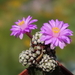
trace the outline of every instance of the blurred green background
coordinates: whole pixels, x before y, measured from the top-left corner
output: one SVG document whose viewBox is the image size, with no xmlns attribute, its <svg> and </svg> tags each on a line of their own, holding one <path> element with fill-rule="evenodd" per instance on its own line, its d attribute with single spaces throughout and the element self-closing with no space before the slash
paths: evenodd
<svg viewBox="0 0 75 75">
<path fill-rule="evenodd" d="M 56 52 L 58 60 L 63 63 L 66 67 L 67 68 L 72 72 L 75 73 L 75 0 L 0 0 L 0 75 L 18 75 L 21 71 L 25 69 L 25 67 L 20 64 L 18 59 L 19 53 L 20 53 L 24 50 L 28 49 L 30 45 L 29 46 L 30 42 L 30 40 L 26 34 L 22 40 L 21 40 L 18 38 L 16 38 L 12 36 L 10 36 L 11 31 L 10 30 L 11 26 L 15 24 L 13 23 L 19 19 L 22 19 L 22 17 L 27 17 L 29 15 L 33 16 L 34 20 L 35 18 L 39 20 L 36 24 L 37 24 L 38 28 L 37 30 L 33 30 L 32 34 L 33 34 L 37 31 L 41 29 L 40 28 L 43 24 L 43 23 L 47 22 L 52 19 L 60 19 L 58 20 L 63 21 L 70 24 L 69 28 L 73 31 L 74 36 L 70 37 L 72 38 L 72 40 L 71 44 L 67 45 L 62 51 L 61 49 L 57 47 Z"/>
</svg>

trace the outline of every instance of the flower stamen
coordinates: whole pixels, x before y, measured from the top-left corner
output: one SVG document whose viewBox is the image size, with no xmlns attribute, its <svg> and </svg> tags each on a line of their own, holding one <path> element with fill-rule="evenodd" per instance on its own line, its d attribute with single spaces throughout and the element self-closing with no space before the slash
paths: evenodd
<svg viewBox="0 0 75 75">
<path fill-rule="evenodd" d="M 60 31 L 61 30 L 57 27 L 53 27 L 52 30 L 54 33 L 59 33 Z"/>
<path fill-rule="evenodd" d="M 18 24 L 18 25 L 22 25 L 26 22 L 22 21 L 19 23 Z"/>
</svg>

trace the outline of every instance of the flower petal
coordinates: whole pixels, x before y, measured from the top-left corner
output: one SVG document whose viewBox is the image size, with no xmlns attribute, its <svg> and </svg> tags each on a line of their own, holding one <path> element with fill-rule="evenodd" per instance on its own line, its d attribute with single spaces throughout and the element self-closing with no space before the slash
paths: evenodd
<svg viewBox="0 0 75 75">
<path fill-rule="evenodd" d="M 25 19 L 25 23 L 28 24 L 29 22 L 32 18 L 33 17 L 29 16 Z"/>
<path fill-rule="evenodd" d="M 19 36 L 20 40 L 21 39 L 23 38 L 23 34 L 22 32 Z"/>
<path fill-rule="evenodd" d="M 47 23 L 44 23 L 44 26 L 49 29 L 51 30 L 52 27 Z"/>
<path fill-rule="evenodd" d="M 58 27 L 60 22 L 59 22 L 57 18 L 56 21 L 55 26 Z"/>
<path fill-rule="evenodd" d="M 52 43 L 50 46 L 51 49 L 54 49 L 55 47 Z"/>
<path fill-rule="evenodd" d="M 61 31 L 60 35 L 72 36 L 73 36 L 72 32 L 73 33 L 70 29 L 66 29 L 62 31 Z"/>
<path fill-rule="evenodd" d="M 64 42 L 60 42 L 59 40 L 59 46 L 62 50 L 64 48 L 65 44 Z"/>
<path fill-rule="evenodd" d="M 30 21 L 29 24 L 39 21 L 36 19 L 34 19 Z"/>
<path fill-rule="evenodd" d="M 37 25 L 31 24 L 33 25 L 29 25 L 29 29 L 37 29 Z"/>
<path fill-rule="evenodd" d="M 50 39 L 45 41 L 45 45 L 50 44 L 52 42 L 52 38 Z"/>
<path fill-rule="evenodd" d="M 55 27 L 55 21 L 54 20 L 50 20 L 49 22 L 51 26 L 51 27 Z"/>
<path fill-rule="evenodd" d="M 52 37 L 50 36 L 46 35 L 48 36 L 43 36 L 39 39 L 42 41 L 48 40 Z"/>
<path fill-rule="evenodd" d="M 69 44 L 70 44 L 71 40 L 69 37 L 63 36 L 60 38 L 65 42 Z"/>
<path fill-rule="evenodd" d="M 56 41 L 54 45 L 57 46 L 59 45 L 59 40 L 57 38 Z"/>
<path fill-rule="evenodd" d="M 61 28 L 61 32 L 62 31 L 68 27 L 69 26 L 68 23 L 63 24 L 63 27 Z"/>
<path fill-rule="evenodd" d="M 59 26 L 57 27 L 62 28 L 63 26 L 63 21 L 60 21 Z"/>
</svg>

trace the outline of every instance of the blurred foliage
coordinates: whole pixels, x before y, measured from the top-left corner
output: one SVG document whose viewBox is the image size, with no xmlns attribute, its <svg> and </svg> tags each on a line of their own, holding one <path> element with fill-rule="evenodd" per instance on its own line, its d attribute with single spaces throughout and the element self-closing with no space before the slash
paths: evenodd
<svg viewBox="0 0 75 75">
<path fill-rule="evenodd" d="M 28 37 L 28 36 L 25 35 L 23 39 L 21 40 L 18 38 L 16 38 L 12 36 L 10 36 L 10 30 L 11 26 L 15 23 L 13 22 L 17 21 L 18 19 L 22 19 L 22 17 L 27 17 L 29 15 L 33 16 L 33 18 L 35 18 L 39 20 L 36 24 L 37 24 L 38 28 L 38 29 L 33 31 L 32 33 L 33 35 L 36 31 L 40 30 L 40 26 L 41 27 L 43 23 L 48 22 L 48 20 L 53 19 L 58 19 L 70 24 L 69 28 L 74 31 L 74 36 L 70 38 L 72 38 L 72 42 L 71 44 L 66 46 L 64 49 L 65 50 L 62 50 L 58 48 L 56 49 L 56 53 L 59 61 L 64 63 L 69 70 L 71 71 L 75 70 L 75 68 L 74 68 L 70 66 L 71 64 L 70 62 L 75 63 L 75 45 L 74 47 L 75 43 L 75 0 L 0 0 L 0 75 L 17 75 L 24 69 L 26 68 L 24 67 L 19 63 L 18 58 L 20 52 L 29 48 L 29 44 L 30 40 Z M 70 65 L 68 65 L 69 63 Z"/>
</svg>

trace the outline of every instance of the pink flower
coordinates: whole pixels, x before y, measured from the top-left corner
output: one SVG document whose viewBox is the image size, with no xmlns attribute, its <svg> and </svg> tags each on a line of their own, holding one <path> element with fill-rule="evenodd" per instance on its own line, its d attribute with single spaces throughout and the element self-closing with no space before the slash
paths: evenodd
<svg viewBox="0 0 75 75">
<path fill-rule="evenodd" d="M 54 22 L 54 20 L 50 20 L 49 23 L 44 23 L 44 24 L 41 28 L 41 30 L 42 36 L 40 40 L 45 42 L 45 45 L 50 44 L 50 48 L 53 49 L 57 46 L 59 46 L 62 50 L 64 47 L 65 46 L 67 45 L 65 44 L 70 44 L 71 41 L 70 36 L 74 35 L 72 34 L 73 32 L 69 29 L 67 29 L 69 25 L 67 24 L 69 23 L 64 23 L 63 21 L 59 21 L 57 18 Z"/>
<path fill-rule="evenodd" d="M 21 40 L 23 37 L 24 33 L 29 32 L 31 32 L 32 29 L 36 29 L 38 27 L 34 24 L 31 24 L 38 21 L 37 19 L 30 20 L 33 18 L 30 16 L 26 17 L 28 18 L 24 18 L 21 20 L 17 20 L 19 21 L 14 23 L 17 25 L 13 25 L 11 29 L 10 30 L 12 31 L 11 36 L 13 35 L 20 38 Z"/>
</svg>

